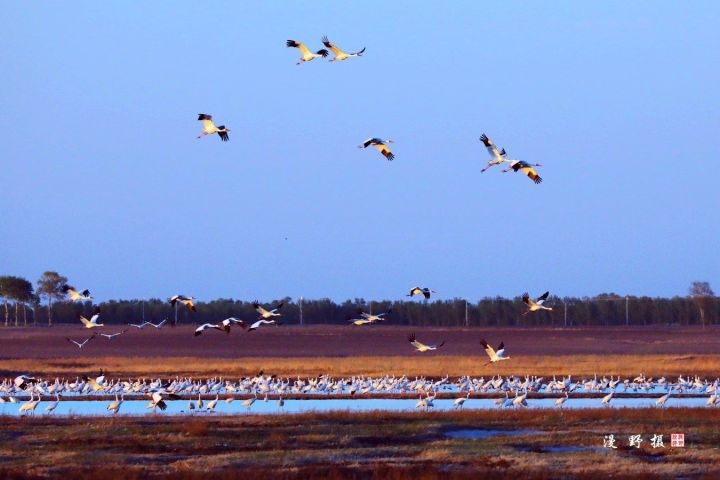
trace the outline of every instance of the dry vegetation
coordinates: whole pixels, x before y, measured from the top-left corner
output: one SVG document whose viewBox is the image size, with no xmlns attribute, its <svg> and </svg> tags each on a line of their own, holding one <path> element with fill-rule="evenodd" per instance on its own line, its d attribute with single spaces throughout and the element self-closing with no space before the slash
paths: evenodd
<svg viewBox="0 0 720 480">
<path fill-rule="evenodd" d="M 66 341 L 64 337 L 84 338 L 89 334 L 75 324 L 50 328 L 0 329 L 0 376 L 10 376 L 16 372 L 71 377 L 102 367 L 114 377 L 182 376 L 205 377 L 219 376 L 238 377 L 253 375 L 261 370 L 283 376 L 316 376 L 322 373 L 338 376 L 359 375 L 457 376 L 528 375 L 572 375 L 576 378 L 593 375 L 664 376 L 671 378 L 681 375 L 717 376 L 720 362 L 717 346 L 720 342 L 720 329 L 693 327 L 606 328 L 538 329 L 514 328 L 493 329 L 469 328 L 414 328 L 419 338 L 429 341 L 447 340 L 443 349 L 425 354 L 416 353 L 407 340 L 408 328 L 393 326 L 366 328 L 339 326 L 280 327 L 246 334 L 239 330 L 227 335 L 215 331 L 197 338 L 192 335 L 193 327 L 189 325 L 150 331 L 131 329 L 124 335 L 110 342 L 100 336 L 81 350 Z M 486 365 L 487 358 L 479 345 L 479 338 L 487 338 L 493 345 L 504 339 L 511 360 L 495 365 Z"/>
<path fill-rule="evenodd" d="M 164 417 L 116 418 L 5 418 L 0 437 L 0 478 L 146 478 L 150 477 L 187 478 L 340 478 L 488 478 L 717 478 L 720 474 L 720 435 L 715 427 L 720 419 L 720 409 L 703 410 L 674 408 L 645 410 L 539 411 L 501 411 L 329 414 L 171 418 Z M 522 434 L 478 439 L 448 437 L 447 432 L 466 429 L 515 431 L 522 424 Z M 669 434 L 677 432 L 686 433 L 686 448 L 670 448 Z M 617 440 L 618 450 L 603 449 L 603 436 L 613 433 Z M 644 440 L 640 448 L 628 447 L 627 436 L 640 433 Z M 665 448 L 652 448 L 649 441 L 653 434 L 663 434 Z"/>
<path fill-rule="evenodd" d="M 406 356 L 382 357 L 363 356 L 350 358 L 342 357 L 306 358 L 302 357 L 272 358 L 241 357 L 233 360 L 210 358 L 186 357 L 107 357 L 68 359 L 41 359 L 3 360 L 0 375 L 10 376 L 16 372 L 27 372 L 48 377 L 72 377 L 101 368 L 116 378 L 189 376 L 203 378 L 218 376 L 229 378 L 251 376 L 262 370 L 280 376 L 303 377 L 327 374 L 336 377 L 358 375 L 376 376 L 396 375 L 440 377 L 447 375 L 454 377 L 465 375 L 489 377 L 495 375 L 535 375 L 548 377 L 570 375 L 577 379 L 595 375 L 620 375 L 627 378 L 643 373 L 649 376 L 675 378 L 679 375 L 699 375 L 706 378 L 716 378 L 719 372 L 720 356 L 710 355 L 627 355 L 607 357 L 599 355 L 568 355 L 552 358 L 532 355 L 518 358 L 501 364 L 486 365 L 486 356 L 447 356 L 418 355 L 410 357 Z"/>
</svg>

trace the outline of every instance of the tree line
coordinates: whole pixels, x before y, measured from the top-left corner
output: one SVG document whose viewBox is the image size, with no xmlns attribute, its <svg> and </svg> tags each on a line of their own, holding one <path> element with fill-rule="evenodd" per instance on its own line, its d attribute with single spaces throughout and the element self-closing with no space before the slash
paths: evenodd
<svg viewBox="0 0 720 480">
<path fill-rule="evenodd" d="M 640 296 L 623 296 L 612 293 L 605 293 L 592 297 L 568 297 L 550 296 L 544 305 L 554 307 L 552 312 L 541 311 L 522 316 L 527 309 L 520 298 L 486 297 L 474 302 L 459 298 L 448 300 L 386 300 L 376 301 L 357 298 L 338 303 L 328 299 L 293 299 L 289 297 L 273 300 L 264 305 L 273 307 L 283 301 L 281 322 L 285 324 L 348 324 L 348 319 L 357 318 L 359 310 L 371 313 L 379 313 L 391 310 L 385 323 L 396 325 L 437 326 L 457 327 L 468 326 L 558 326 L 677 325 L 710 325 L 720 323 L 720 298 L 716 297 L 708 282 L 692 282 L 687 295 L 670 298 L 656 298 Z M 37 282 L 37 289 L 26 279 L 13 276 L 0 276 L 0 296 L 3 300 L 5 326 L 51 325 L 55 323 L 78 323 L 78 313 L 89 317 L 98 305 L 101 310 L 101 323 L 109 325 L 121 325 L 146 321 L 156 323 L 167 318 L 170 324 L 215 323 L 232 316 L 250 321 L 257 317 L 251 301 L 220 299 L 196 303 L 197 312 L 189 312 L 180 303 L 173 308 L 167 299 L 152 299 L 112 300 L 95 305 L 89 301 L 68 303 L 63 287 L 68 282 L 67 278 L 49 270 L 43 274 Z"/>
</svg>

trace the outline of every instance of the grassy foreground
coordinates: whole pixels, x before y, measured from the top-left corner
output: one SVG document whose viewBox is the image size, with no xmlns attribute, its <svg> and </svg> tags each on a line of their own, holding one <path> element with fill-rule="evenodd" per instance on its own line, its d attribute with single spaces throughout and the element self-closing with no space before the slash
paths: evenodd
<svg viewBox="0 0 720 480">
<path fill-rule="evenodd" d="M 176 417 L 60 418 L 2 418 L 3 427 L 0 431 L 0 478 L 171 478 L 175 479 L 244 478 L 400 479 L 479 478 L 718 478 L 720 474 L 720 435 L 716 427 L 720 419 L 720 409 L 618 409 L 575 411 L 542 410 L 384 413 L 380 412 L 353 414 L 341 413 L 257 416 L 253 415 Z M 521 428 L 520 435 L 495 435 L 484 439 L 454 438 L 447 433 L 465 429 L 514 431 Z M 685 433 L 685 448 L 670 447 L 670 433 Z M 604 436 L 614 433 L 617 449 L 603 448 Z M 649 443 L 652 435 L 663 435 L 664 447 L 653 448 Z M 642 435 L 641 448 L 629 447 L 629 435 Z"/>
<path fill-rule="evenodd" d="M 298 357 L 276 358 L 241 357 L 234 359 L 221 359 L 198 357 L 115 357 L 56 359 L 3 359 L 0 372 L 10 376 L 22 372 L 48 377 L 72 377 L 102 368 L 112 377 L 210 377 L 221 376 L 230 378 L 250 376 L 262 371 L 280 376 L 305 377 L 327 374 L 336 377 L 358 375 L 373 376 L 396 375 L 438 377 L 449 375 L 453 377 L 465 375 L 490 377 L 494 375 L 535 375 L 548 377 L 570 375 L 576 378 L 606 375 L 634 377 L 641 373 L 649 376 L 673 378 L 692 375 L 713 379 L 719 375 L 720 355 L 617 355 L 611 356 L 593 355 L 525 356 L 488 366 L 486 356 L 436 356 L 419 354 L 411 357 L 405 356 L 319 357 L 315 358 Z"/>
</svg>

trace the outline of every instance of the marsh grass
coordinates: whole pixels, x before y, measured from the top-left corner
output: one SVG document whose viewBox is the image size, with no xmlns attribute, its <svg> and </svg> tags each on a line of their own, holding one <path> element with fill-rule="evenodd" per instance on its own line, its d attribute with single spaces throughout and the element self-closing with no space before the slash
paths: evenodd
<svg viewBox="0 0 720 480">
<path fill-rule="evenodd" d="M 576 378 L 595 375 L 610 375 L 635 376 L 641 373 L 650 376 L 675 378 L 680 375 L 696 375 L 713 378 L 717 376 L 720 355 L 618 355 L 609 357 L 598 355 L 565 355 L 556 357 L 534 356 L 517 357 L 499 364 L 489 365 L 485 356 L 445 356 L 441 357 L 419 356 L 380 356 L 307 358 L 303 357 L 273 358 L 242 357 L 235 359 L 217 359 L 202 357 L 104 357 L 89 359 L 5 359 L 0 374 L 11 376 L 19 372 L 31 372 L 35 375 L 69 377 L 73 378 L 82 373 L 95 371 L 102 367 L 114 377 L 206 377 L 222 376 L 227 378 L 255 376 L 259 371 L 287 377 L 312 377 L 322 374 L 338 377 L 357 375 L 373 376 L 396 375 L 438 377 L 449 376 L 535 375 L 548 377 L 570 375 Z"/>
<path fill-rule="evenodd" d="M 82 419 L 62 417 L 2 418 L 3 427 L 0 431 L 0 478 L 114 478 L 122 471 L 122 478 L 294 478 L 480 478 L 618 478 L 717 478 L 720 474 L 720 435 L 715 427 L 720 419 L 720 409 L 674 409 L 522 410 L 447 412 L 369 412 L 349 415 L 345 412 L 270 416 L 252 415 L 220 417 L 127 417 Z M 447 432 L 460 429 L 524 431 L 521 435 L 488 437 L 481 439 L 449 437 Z M 669 433 L 685 432 L 687 448 L 669 448 Z M 649 439 L 652 434 L 664 434 L 667 448 L 650 449 Z M 603 436 L 612 433 L 617 438 L 618 450 L 602 449 Z M 645 440 L 640 449 L 627 447 L 627 437 L 639 433 Z"/>
</svg>

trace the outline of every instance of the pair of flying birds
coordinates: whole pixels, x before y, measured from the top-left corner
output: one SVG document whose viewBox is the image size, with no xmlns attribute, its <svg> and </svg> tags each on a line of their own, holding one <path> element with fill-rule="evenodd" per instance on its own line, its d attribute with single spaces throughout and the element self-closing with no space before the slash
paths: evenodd
<svg viewBox="0 0 720 480">
<path fill-rule="evenodd" d="M 293 40 L 287 40 L 286 45 L 289 47 L 299 48 L 302 56 L 296 65 L 307 62 L 319 57 L 326 58 L 329 53 L 327 49 L 321 49 L 313 53 L 304 43 Z M 329 60 L 331 62 L 345 60 L 352 57 L 360 57 L 364 53 L 365 48 L 353 53 L 347 53 L 329 41 L 326 35 L 322 39 L 324 46 L 331 50 L 335 57 Z"/>
</svg>

